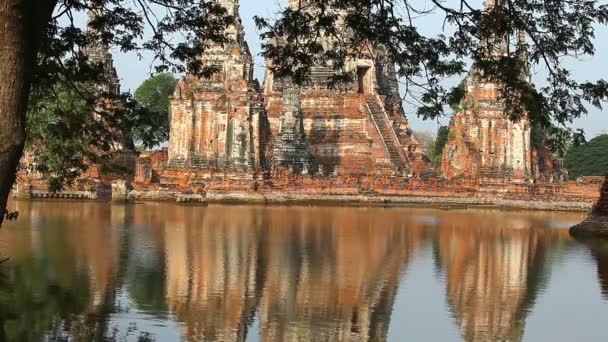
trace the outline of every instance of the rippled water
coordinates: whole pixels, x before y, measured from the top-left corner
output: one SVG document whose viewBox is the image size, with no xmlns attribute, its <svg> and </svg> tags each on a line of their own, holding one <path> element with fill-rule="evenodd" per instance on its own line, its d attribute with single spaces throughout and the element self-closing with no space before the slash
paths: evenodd
<svg viewBox="0 0 608 342">
<path fill-rule="evenodd" d="M 93 203 L 65 203 L 17 202 L 20 220 L 6 224 L 0 231 L 0 254 L 11 259 L 0 266 L 0 341 L 464 341 L 608 341 L 608 245 L 578 243 L 568 236 L 567 228 L 585 217 L 581 214 L 488 210 L 456 210 L 383 208 L 212 206 L 206 208 L 159 204 L 121 206 Z"/>
</svg>

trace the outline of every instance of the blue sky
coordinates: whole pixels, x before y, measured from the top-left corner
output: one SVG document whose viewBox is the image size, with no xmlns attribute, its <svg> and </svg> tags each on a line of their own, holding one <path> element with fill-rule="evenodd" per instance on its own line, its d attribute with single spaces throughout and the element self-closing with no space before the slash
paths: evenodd
<svg viewBox="0 0 608 342">
<path fill-rule="evenodd" d="M 253 17 L 258 16 L 271 17 L 277 10 L 286 5 L 287 0 L 241 0 L 241 14 L 245 27 L 247 40 L 256 59 L 256 68 L 255 75 L 261 82 L 263 77 L 263 59 L 258 56 L 261 42 L 255 28 Z M 603 27 L 597 31 L 596 43 L 597 55 L 582 61 L 577 61 L 569 64 L 573 71 L 576 79 L 580 81 L 603 79 L 608 80 L 608 29 Z M 140 83 L 150 75 L 150 61 L 145 59 L 140 60 L 137 56 L 115 53 L 115 61 L 119 75 L 122 80 L 123 90 L 135 90 Z M 571 127 L 584 129 L 589 138 L 601 133 L 608 133 L 608 108 L 601 111 L 590 107 L 588 116 L 576 120 Z M 416 108 L 406 104 L 405 109 L 413 131 L 436 131 L 438 126 L 437 121 L 423 121 L 415 116 Z M 443 24 L 443 17 L 439 15 L 430 15 L 417 20 L 422 31 L 429 34 L 441 33 L 441 28 Z M 542 80 L 543 70 L 538 70 L 534 79 Z M 431 1 L 425 0 L 417 0 L 423 7 Z M 443 118 L 438 121 L 444 125 L 449 122 L 449 118 Z M 475 0 L 470 2 L 482 6 L 482 0 Z M 446 0 L 447 4 L 458 0 Z M 450 80 L 447 84 L 456 82 L 456 80 Z M 601 0 L 602 3 L 608 3 L 608 0 Z"/>
</svg>

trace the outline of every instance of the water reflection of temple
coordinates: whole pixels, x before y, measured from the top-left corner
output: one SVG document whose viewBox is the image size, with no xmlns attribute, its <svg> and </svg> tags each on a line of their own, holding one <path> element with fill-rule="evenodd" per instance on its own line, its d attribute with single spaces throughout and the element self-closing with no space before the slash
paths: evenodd
<svg viewBox="0 0 608 342">
<path fill-rule="evenodd" d="M 257 309 L 259 317 L 261 341 L 325 340 L 338 341 L 365 340 L 385 341 L 391 313 L 401 271 L 422 239 L 422 229 L 415 227 L 409 229 L 399 222 L 397 214 L 351 209 L 338 210 L 332 209 L 230 207 L 202 212 L 185 211 L 165 225 L 166 263 L 166 293 L 169 309 L 183 325 L 183 333 L 186 340 L 244 341 Z"/>
<path fill-rule="evenodd" d="M 488 211 L 484 217 L 466 215 L 462 212 L 443 215 L 437 227 L 436 244 L 440 264 L 445 275 L 448 299 L 464 339 L 468 341 L 522 341 L 526 316 L 536 298 L 538 291 L 544 286 L 547 276 L 547 254 L 558 244 L 560 239 L 569 239 L 558 231 L 549 229 L 543 226 L 542 220 L 535 220 L 533 214 L 517 218 L 508 212 Z"/>
<path fill-rule="evenodd" d="M 419 229 L 405 227 L 398 218 L 396 213 L 350 209 L 334 209 L 294 210 L 286 214 L 279 212 L 269 217 L 268 270 L 260 307 L 261 341 L 385 341 L 401 271 L 420 242 L 423 232 Z"/>
<path fill-rule="evenodd" d="M 228 215 L 224 212 L 208 210 L 203 212 L 185 211 L 178 221 L 169 220 L 165 226 L 166 260 L 166 295 L 170 310 L 183 325 L 183 335 L 189 341 L 244 341 L 258 303 L 260 287 L 263 283 L 261 264 L 264 264 L 262 233 L 256 221 L 256 209 L 249 208 L 237 215 Z"/>
<path fill-rule="evenodd" d="M 0 327 L 7 307 L 1 298 L 14 298 L 15 313 L 24 309 L 31 313 L 5 325 L 15 329 L 16 340 L 42 340 L 41 335 L 60 340 L 67 336 L 76 340 L 122 340 L 130 332 L 120 328 L 117 317 L 128 320 L 141 313 L 180 326 L 176 331 L 187 341 L 245 341 L 249 335 L 255 341 L 386 341 L 389 325 L 401 324 L 390 320 L 398 290 L 404 278 L 404 270 L 420 249 L 434 247 L 434 258 L 440 270 L 440 284 L 445 284 L 447 301 L 463 338 L 468 341 L 521 340 L 527 314 L 545 283 L 554 255 L 572 246 L 566 229 L 550 229 L 552 218 L 547 213 L 515 213 L 500 211 L 441 211 L 429 209 L 409 209 L 229 206 L 198 208 L 161 204 L 147 204 L 143 206 L 121 206 L 78 204 L 78 210 L 66 210 L 67 204 L 22 203 L 19 210 L 25 213 L 17 223 L 26 229 L 5 226 L 2 231 L 2 252 L 11 256 L 10 262 L 3 266 L 17 286 L 8 290 L 0 285 L 0 289 L 16 295 L 0 297 Z M 591 250 L 598 264 L 598 276 L 606 294 L 608 253 L 602 245 Z M 252 326 L 254 319 L 259 323 L 254 336 Z M 414 279 L 418 274 L 408 274 L 406 279 Z M 441 292 L 420 294 L 442 296 Z M 129 310 L 125 316 L 120 316 L 123 309 Z M 568 214 L 558 214 L 561 221 Z"/>
</svg>

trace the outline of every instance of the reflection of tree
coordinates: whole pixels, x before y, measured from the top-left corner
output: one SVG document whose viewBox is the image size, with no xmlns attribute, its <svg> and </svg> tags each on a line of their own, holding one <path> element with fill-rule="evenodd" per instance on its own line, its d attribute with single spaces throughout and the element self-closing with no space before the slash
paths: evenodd
<svg viewBox="0 0 608 342">
<path fill-rule="evenodd" d="M 607 301 L 608 299 L 608 241 L 600 239 L 581 239 L 580 242 L 584 243 L 589 249 L 593 258 L 596 262 L 598 279 L 602 294 Z"/>
<path fill-rule="evenodd" d="M 129 248 L 126 281 L 127 288 L 132 299 L 138 309 L 153 315 L 163 314 L 168 310 L 165 298 L 165 268 L 163 216 L 158 216 L 158 210 L 138 210 L 133 212 L 133 219 L 129 223 L 132 236 Z"/>
<path fill-rule="evenodd" d="M 161 258 L 155 259 L 156 264 L 149 266 L 147 262 L 134 262 L 130 265 L 127 277 L 127 284 L 129 292 L 134 302 L 140 310 L 153 314 L 163 313 L 167 311 L 167 305 L 164 297 L 165 289 L 165 282 L 164 259 Z"/>
<path fill-rule="evenodd" d="M 69 274 L 64 274 L 61 279 L 50 279 L 49 272 L 54 272 L 46 267 L 55 265 L 40 263 L 32 264 L 29 260 L 14 260 L 10 272 L 4 268 L 0 269 L 0 341 L 41 341 L 47 332 L 58 319 L 67 320 L 75 313 L 84 312 L 88 304 L 84 299 L 88 297 L 87 277 L 85 273 Z"/>
<path fill-rule="evenodd" d="M 525 318 L 534 302 L 539 290 L 546 283 L 546 254 L 559 238 L 555 231 L 536 227 L 534 217 L 520 217 L 516 220 L 507 218 L 508 213 L 495 212 L 482 220 L 477 217 L 454 214 L 449 217 L 444 217 L 438 228 L 435 246 L 441 266 L 447 277 L 447 291 L 448 299 L 466 341 L 484 341 L 497 340 L 520 341 L 523 337 Z M 520 227 L 514 228 L 514 221 L 519 221 Z"/>
<path fill-rule="evenodd" d="M 74 226 L 74 222 L 63 211 L 58 215 L 49 210 L 38 211 L 32 207 L 25 211 L 32 214 L 31 218 L 43 220 L 36 225 L 45 228 L 32 231 L 9 226 L 3 232 L 3 238 L 7 242 L 8 252 L 13 258 L 1 268 L 3 281 L 0 285 L 0 309 L 1 313 L 3 341 L 41 341 L 47 332 L 52 336 L 60 326 L 64 329 L 69 327 L 74 317 L 90 311 L 98 289 L 90 281 L 91 274 L 103 279 L 103 272 L 90 272 L 83 257 L 96 250 L 86 250 L 85 246 L 74 243 L 84 236 L 66 227 Z M 19 218 L 26 225 L 31 224 L 26 216 Z"/>
</svg>

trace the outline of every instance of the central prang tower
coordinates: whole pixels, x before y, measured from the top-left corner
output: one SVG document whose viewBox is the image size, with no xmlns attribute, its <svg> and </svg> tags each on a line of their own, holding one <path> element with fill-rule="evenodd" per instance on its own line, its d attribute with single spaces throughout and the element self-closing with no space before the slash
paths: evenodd
<svg viewBox="0 0 608 342">
<path fill-rule="evenodd" d="M 272 61 L 267 61 L 264 85 L 265 108 L 269 122 L 273 145 L 272 167 L 288 169 L 323 175 L 399 174 L 406 175 L 415 172 L 418 167 L 414 165 L 422 153 L 418 151 L 419 146 L 409 130 L 400 99 L 395 66 L 382 47 L 370 45 L 367 54 L 347 61 L 345 71 L 352 75 L 353 83 L 331 87 L 331 77 L 338 72 L 332 67 L 319 63 L 311 68 L 310 80 L 305 84 L 297 87 L 297 94 L 293 95 L 295 87 L 291 80 L 274 74 Z M 303 129 L 299 138 L 293 140 L 293 135 L 284 133 L 292 115 L 294 105 L 298 107 L 297 113 Z M 289 8 L 295 11 L 315 11 L 315 7 L 305 0 L 289 0 Z M 336 9 L 334 13 L 339 27 L 348 14 L 346 10 Z M 327 51 L 333 49 L 335 41 L 330 37 L 324 37 L 322 43 Z M 283 158 L 287 155 L 292 155 L 301 150 L 301 158 Z M 279 37 L 271 43 L 279 45 L 284 44 L 284 40 Z M 347 35 L 348 29 L 345 25 L 340 32 Z M 309 153 L 302 151 L 305 146 Z"/>
</svg>

